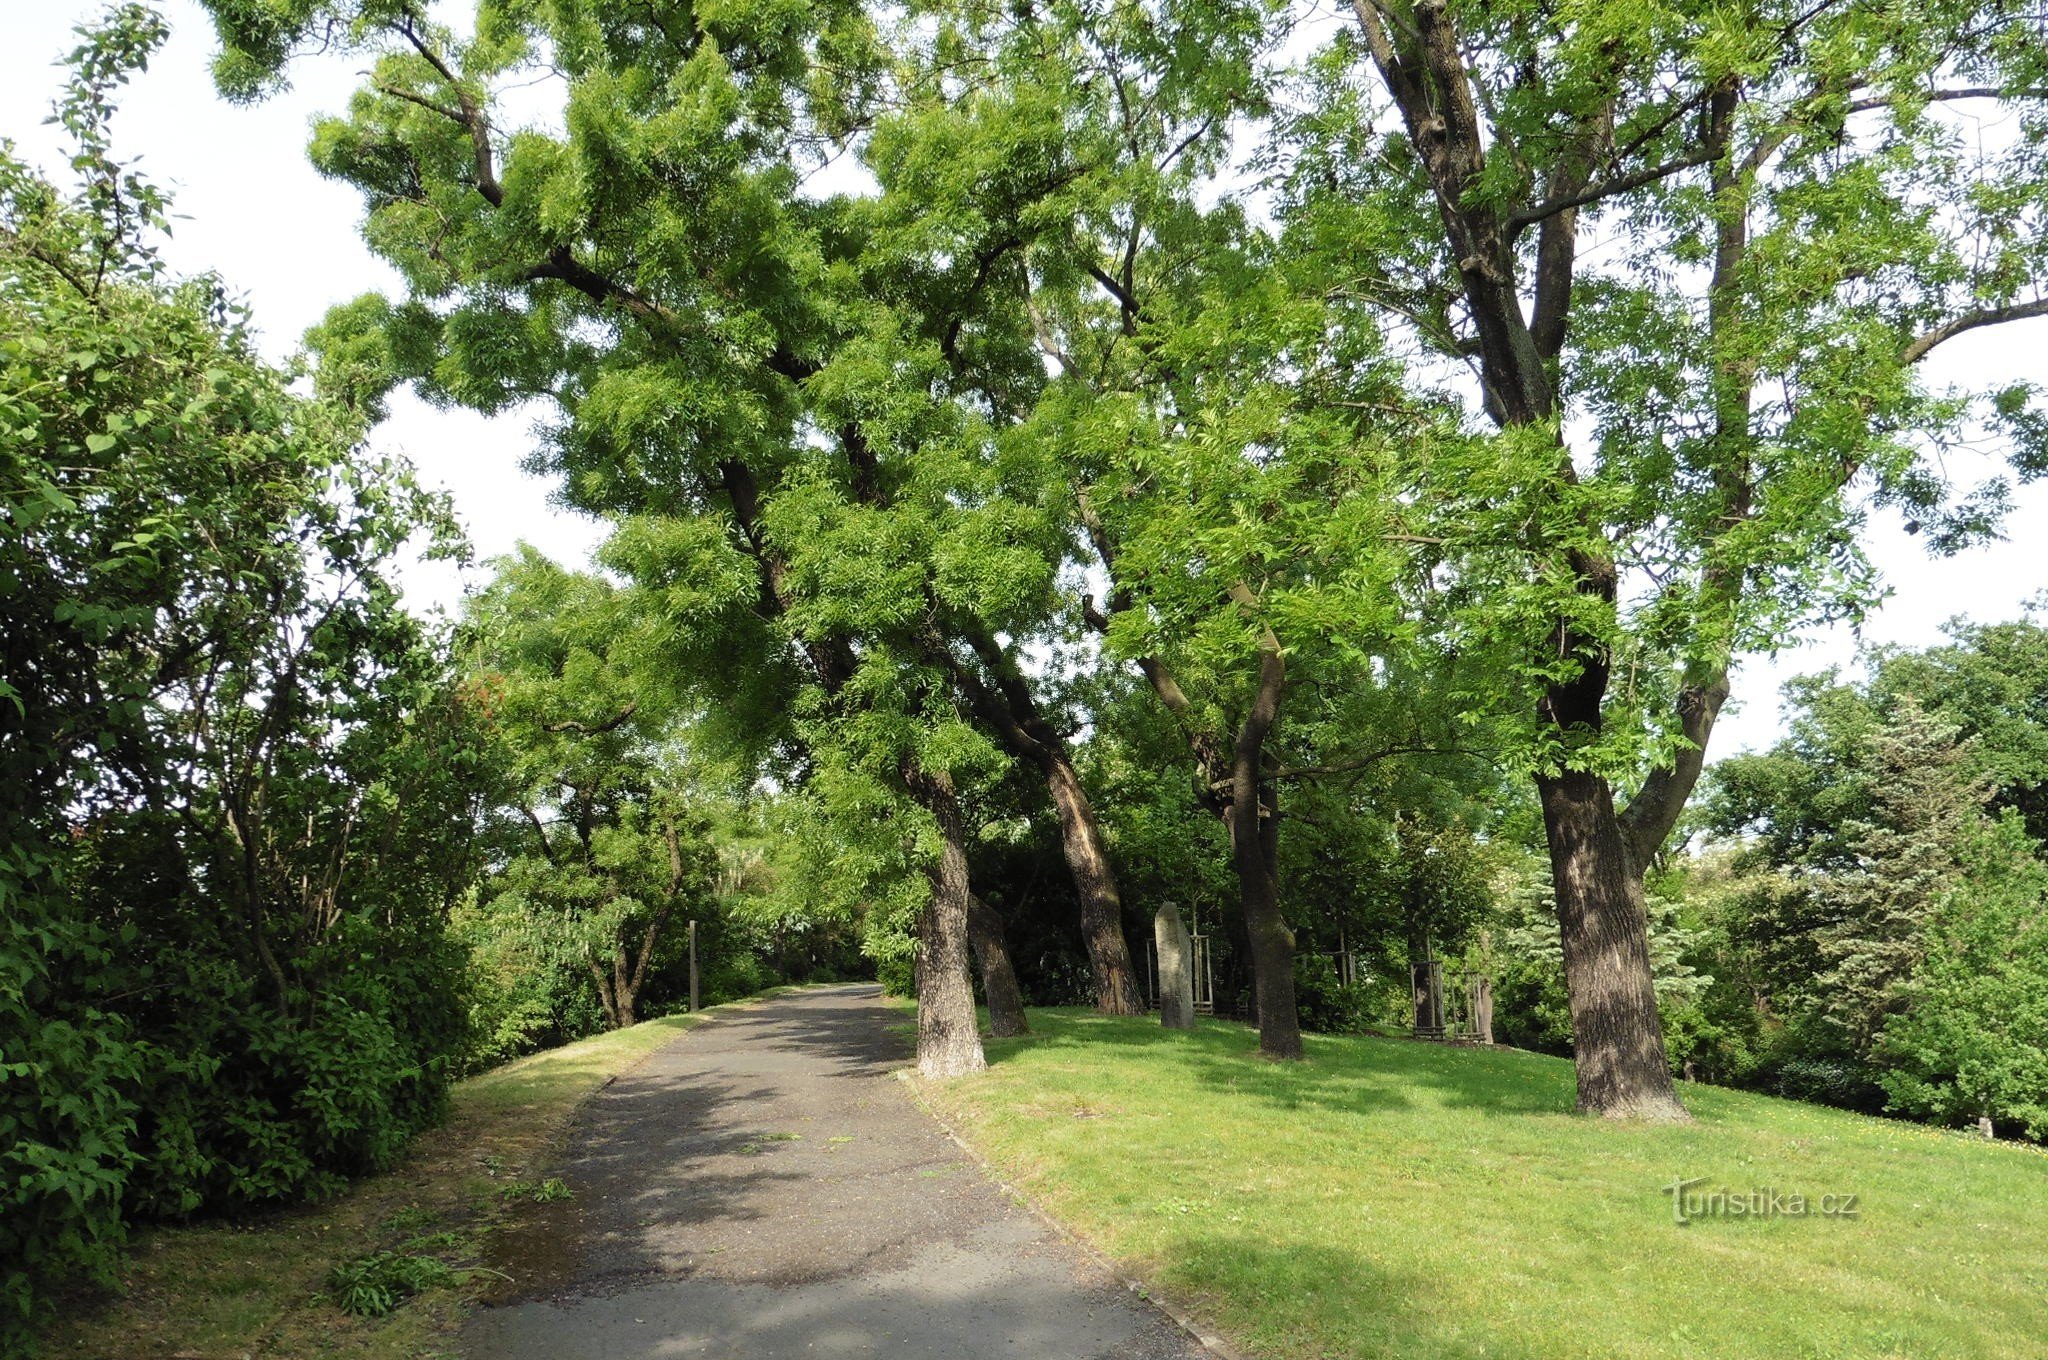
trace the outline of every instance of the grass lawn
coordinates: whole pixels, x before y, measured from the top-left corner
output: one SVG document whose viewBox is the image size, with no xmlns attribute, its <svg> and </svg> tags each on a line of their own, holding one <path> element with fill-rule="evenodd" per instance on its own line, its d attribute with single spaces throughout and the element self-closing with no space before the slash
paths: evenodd
<svg viewBox="0 0 2048 1360">
<path fill-rule="evenodd" d="M 530 1056 L 459 1084 L 448 1124 L 419 1138 L 402 1164 L 327 1203 L 272 1214 L 244 1223 L 219 1222 L 137 1231 L 119 1291 L 65 1299 L 43 1341 L 47 1358 L 233 1360 L 256 1356 L 414 1360 L 453 1353 L 451 1337 L 469 1303 L 500 1280 L 482 1265 L 490 1233 L 532 1200 L 577 1108 L 596 1090 L 720 1007 L 659 1020 Z M 326 1296 L 327 1276 L 336 1265 L 379 1251 L 434 1257 L 456 1268 L 458 1285 L 422 1293 L 382 1319 L 346 1315 Z"/>
<path fill-rule="evenodd" d="M 1010 1181 L 1123 1266 L 1254 1353 L 1274 1357 L 1759 1357 L 2024 1358 L 2048 1356 L 2048 1156 L 2031 1149 L 1699 1085 L 1683 1088 L 1695 1124 L 1623 1127 L 1573 1115 L 1570 1063 L 1515 1051 L 1462 1049 L 1387 1039 L 1310 1036 L 1306 1065 L 1262 1062 L 1250 1030 L 1217 1022 L 1177 1036 L 1151 1022 L 1034 1010 L 1031 1037 L 990 1042 L 988 1073 L 920 1088 L 923 1098 Z M 1707 1177 L 1695 1191 L 1768 1189 L 1807 1197 L 1808 1216 L 1701 1217 L 1680 1226 L 1668 1184 Z M 1821 1195 L 1856 1195 L 1855 1217 L 1819 1215 Z"/>
</svg>

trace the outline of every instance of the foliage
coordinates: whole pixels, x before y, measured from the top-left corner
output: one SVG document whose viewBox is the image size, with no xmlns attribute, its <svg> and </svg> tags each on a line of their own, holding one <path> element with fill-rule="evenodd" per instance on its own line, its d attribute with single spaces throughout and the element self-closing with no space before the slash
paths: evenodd
<svg viewBox="0 0 2048 1360">
<path fill-rule="evenodd" d="M 1304 951 L 1295 956 L 1296 994 L 1302 1028 L 1316 1032 L 1340 1034 L 1361 1032 L 1378 1017 L 1380 997 L 1366 981 L 1343 982 L 1339 977 L 1334 961 L 1325 954 Z"/>
<path fill-rule="evenodd" d="M 382 1251 L 338 1265 L 330 1272 L 327 1283 L 338 1309 L 359 1317 L 383 1317 L 420 1292 L 453 1284 L 457 1277 L 452 1268 L 436 1258 Z"/>
<path fill-rule="evenodd" d="M 1745 973 L 1753 998 L 1754 1058 L 1730 1064 L 1732 1077 L 1799 1096 L 1872 1109 L 1883 1107 L 1947 1122 L 1988 1118 L 2039 1137 L 2048 1083 L 2036 1050 L 2043 972 L 2039 940 L 2044 898 L 2042 847 L 2027 831 L 2028 786 L 2018 774 L 2029 748 L 2027 706 L 2003 711 L 1985 695 L 2024 693 L 2031 670 L 2028 623 L 1986 633 L 1958 625 L 1959 646 L 1876 653 L 1868 681 L 1848 686 L 1831 673 L 1792 686 L 1798 710 L 1789 738 L 1768 752 L 1732 758 L 1718 768 L 1708 819 L 1716 831 L 1748 835 L 1709 907 L 1723 924 L 1728 959 Z M 1964 678 L 1955 690 L 1930 689 L 1924 710 L 1916 686 L 1942 672 Z M 1963 737 L 1958 718 L 1970 720 L 1976 734 Z"/>
<path fill-rule="evenodd" d="M 1493 977 L 1495 988 L 1495 1033 L 1497 1042 L 1561 1055 L 1572 1051 L 1572 1026 L 1553 900 L 1546 876 L 1530 861 L 1514 876 L 1464 954 L 1464 965 Z M 1697 971 L 1703 932 L 1686 922 L 1682 897 L 1653 889 L 1647 901 L 1650 953 L 1667 1054 L 1674 1066 L 1681 1068 L 1698 1046 L 1697 1031 L 1703 1026 L 1700 1007 L 1714 979 Z"/>
<path fill-rule="evenodd" d="M 2048 1142 L 2048 874 L 2016 811 L 1975 830 L 1961 850 L 1962 883 L 1943 894 L 1919 932 L 1920 964 L 1900 987 L 1900 1009 L 1885 1024 L 1875 1055 L 1884 1069 L 1880 1079 L 1893 1108 L 1945 1123 L 1966 1123 L 1984 1118 Z"/>
<path fill-rule="evenodd" d="M 164 37 L 155 15 L 126 6 L 84 34 L 57 117 L 76 141 L 71 193 L 0 153 L 0 769 L 0 1258 L 6 1263 L 0 1347 L 13 1347 L 52 1279 L 108 1268 L 128 1220 L 280 1202 L 331 1192 L 345 1177 L 388 1164 L 409 1133 L 439 1117 L 461 1031 L 460 962 L 444 938 L 444 912 L 470 874 L 478 749 L 471 711 L 449 673 L 444 640 L 399 610 L 387 571 L 401 550 L 456 551 L 444 509 L 399 467 L 364 455 L 352 414 L 293 393 L 294 374 L 265 366 L 218 280 L 171 280 L 156 262 L 166 199 L 111 154 L 112 95 Z"/>
</svg>

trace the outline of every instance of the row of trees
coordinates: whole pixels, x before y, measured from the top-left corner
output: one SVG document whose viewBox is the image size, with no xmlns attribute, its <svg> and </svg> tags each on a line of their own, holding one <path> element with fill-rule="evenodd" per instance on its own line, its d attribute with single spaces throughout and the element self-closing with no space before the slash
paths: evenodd
<svg viewBox="0 0 2048 1360">
<path fill-rule="evenodd" d="M 1338 980 L 1332 951 L 1387 979 L 1431 949 L 1499 977 L 1503 1038 L 1574 1051 L 1585 1110 L 1679 1118 L 1674 1070 L 2041 1132 L 2039 703 L 2026 628 L 1966 633 L 1951 651 L 1885 658 L 1864 690 L 1815 685 L 1787 748 L 1731 763 L 1696 820 L 1739 844 L 1700 863 L 1672 854 L 1737 654 L 1877 598 L 1856 538 L 1866 504 L 1900 504 L 1945 548 L 1992 527 L 1998 488 L 1959 497 L 1936 473 L 1948 443 L 2006 436 L 2023 473 L 2038 459 L 2032 390 L 1933 390 L 1917 365 L 1958 334 L 2039 313 L 2038 51 L 2017 8 L 1664 5 L 1564 15 L 1541 6 L 1365 3 L 1341 25 L 1232 0 L 896 9 L 829 3 L 676 11 L 488 0 L 458 29 L 407 0 L 212 0 L 227 93 L 260 98 L 310 40 L 367 50 L 375 66 L 349 111 L 315 130 L 315 164 L 363 190 L 366 239 L 401 271 L 406 294 L 344 303 L 314 332 L 315 370 L 264 366 L 218 281 L 171 279 L 153 253 L 165 200 L 110 152 L 111 93 L 162 40 L 156 15 L 127 6 L 89 34 L 59 116 L 78 142 L 74 190 L 0 159 L 0 611 L 0 818 L 0 1171 L 10 1328 L 65 1274 L 108 1263 L 125 1221 L 315 1195 L 390 1158 L 464 1069 L 678 1004 L 684 921 L 697 920 L 711 996 L 867 965 L 919 995 L 919 1067 L 937 1077 L 981 1065 L 974 972 L 999 1034 L 1023 1028 L 1022 995 L 1138 1012 L 1151 909 L 1180 901 L 1212 937 L 1225 1004 L 1242 994 L 1268 1057 L 1300 1058 L 1302 1029 L 1389 1019 L 1386 996 Z M 531 461 L 613 530 L 595 574 L 515 555 L 448 628 L 407 617 L 391 580 L 403 553 L 461 550 L 442 506 L 363 444 L 397 384 L 480 410 L 553 403 Z M 2015 108 L 2026 136 L 1988 149 L 1953 138 L 1950 106 L 1989 99 Z M 517 126 L 504 102 L 541 81 L 559 116 Z"/>
<path fill-rule="evenodd" d="M 1535 788 L 1548 851 L 1584 1109 L 1615 1115 L 1682 1116 L 1657 1018 L 1644 877 L 1692 795 L 1736 655 L 1876 598 L 1856 534 L 1867 503 L 1904 505 L 1943 547 L 1988 528 L 1997 495 L 1953 496 L 1934 456 L 1950 442 L 2002 432 L 2031 469 L 2040 429 L 2029 390 L 1939 389 L 1920 365 L 1957 335 L 2040 314 L 2039 46 L 2021 6 L 1665 3 L 1583 13 L 1530 5 L 1365 0 L 1335 29 L 1284 6 L 1226 0 L 868 8 L 847 2 L 644 13 L 602 4 L 482 4 L 459 30 L 410 3 L 213 0 L 226 91 L 258 98 L 313 34 L 376 54 L 352 109 L 317 129 L 315 164 L 363 190 L 366 239 L 401 271 L 407 294 L 340 307 L 316 338 L 328 391 L 368 412 L 394 382 L 487 411 L 538 396 L 561 412 L 537 455 L 573 504 L 618 523 L 608 560 L 668 623 L 670 675 L 745 756 L 838 821 L 856 868 L 919 871 L 920 1066 L 935 1076 L 979 1066 L 968 971 L 970 801 L 1021 768 L 1055 807 L 1099 1006 L 1134 1007 L 1118 864 L 1076 754 L 1088 688 L 1142 681 L 1227 849 L 1266 1054 L 1299 1057 L 1290 926 L 1275 886 L 1290 788 L 1409 748 L 1477 750 Z M 1987 102 L 2012 111 L 2021 131 L 2006 145 L 1955 137 L 1952 109 Z M 560 116 L 521 126 L 501 99 L 541 78 Z"/>
</svg>

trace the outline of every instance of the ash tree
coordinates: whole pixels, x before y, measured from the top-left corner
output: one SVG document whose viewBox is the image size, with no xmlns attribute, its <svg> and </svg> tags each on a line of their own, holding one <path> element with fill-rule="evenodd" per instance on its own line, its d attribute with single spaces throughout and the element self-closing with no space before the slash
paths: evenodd
<svg viewBox="0 0 2048 1360">
<path fill-rule="evenodd" d="M 1859 541 L 1868 505 L 1902 506 L 1941 548 L 1966 542 L 1996 517 L 2000 488 L 1954 496 L 1939 455 L 1962 440 L 2010 435 L 2023 472 L 2038 465 L 2033 391 L 1937 384 L 1922 365 L 1951 341 L 2048 312 L 2038 291 L 2044 272 L 2043 52 L 2033 11 L 2021 5 L 1819 3 L 1573 7 L 1437 0 L 1357 0 L 1352 26 L 1310 63 L 1307 104 L 1286 125 L 1286 221 L 1344 266 L 1345 292 L 1376 325 L 1398 316 L 1417 360 L 1432 356 L 1465 392 L 1475 443 L 1438 464 L 1440 535 L 1458 546 L 1448 634 L 1465 654 L 1492 656 L 1523 714 L 1490 737 L 1531 773 L 1543 809 L 1571 1007 L 1582 1109 L 1611 1116 L 1683 1117 L 1660 1036 L 1645 930 L 1643 874 L 1692 795 L 1738 653 L 1771 649 L 1811 619 L 1857 615 L 1878 593 Z M 2010 138 L 1977 137 L 1958 121 L 1970 111 L 2010 119 Z"/>
<path fill-rule="evenodd" d="M 1395 642 L 1404 607 L 1398 584 L 1409 565 L 1394 504 L 1408 445 L 1428 442 L 1436 421 L 1404 395 L 1363 327 L 1328 345 L 1332 318 L 1319 286 L 1294 273 L 1231 182 L 1235 149 L 1268 107 L 1266 85 L 1288 25 L 1265 5 L 1059 3 L 1016 13 L 972 4 L 942 8 L 950 41 L 984 59 L 965 77 L 1022 106 L 1056 111 L 1066 146 L 1093 169 L 1064 198 L 1070 217 L 1029 241 L 1007 307 L 1024 318 L 1053 378 L 1018 422 L 1010 443 L 1050 467 L 1080 562 L 1108 589 L 1083 595 L 1067 615 L 1098 635 L 1103 660 L 1132 670 L 1172 725 L 1194 804 L 1224 827 L 1265 1055 L 1299 1059 L 1291 925 L 1279 894 L 1283 714 L 1298 683 L 1357 683 Z"/>
<path fill-rule="evenodd" d="M 1012 222 L 1074 175 L 1043 126 L 977 105 L 956 109 L 897 70 L 872 18 L 856 6 L 678 15 L 665 24 L 618 17 L 608 6 L 480 6 L 474 37 L 458 41 L 413 6 L 221 5 L 212 6 L 226 44 L 219 72 L 230 91 L 253 96 L 279 74 L 293 41 L 321 25 L 381 55 L 368 88 L 316 134 L 315 163 L 365 191 L 368 240 L 406 275 L 408 300 L 367 299 L 335 313 L 321 337 L 327 380 L 369 404 L 394 380 L 486 411 L 540 396 L 562 412 L 538 462 L 561 474 L 569 501 L 620 523 L 613 562 L 647 580 L 675 610 L 677 670 L 716 696 L 732 727 L 796 772 L 817 767 L 821 748 L 874 718 L 855 743 L 916 813 L 941 827 L 957 821 L 956 771 L 925 767 L 964 720 L 1039 766 L 1061 821 L 1103 1009 L 1126 1012 L 1138 1005 L 1112 869 L 1065 743 L 1064 725 L 1018 678 L 1014 639 L 1039 625 L 1062 549 L 1042 511 L 1007 492 L 989 432 L 1042 378 L 1021 312 L 995 325 L 978 309 L 1014 250 Z M 537 74 L 559 81 L 561 127 L 516 129 L 498 96 Z M 912 194 L 936 167 L 963 178 L 966 208 L 950 214 L 891 200 L 892 178 Z M 842 151 L 862 159 L 882 191 L 828 195 L 805 179 Z M 881 708 L 912 715 L 922 751 L 873 749 Z M 947 898 L 945 929 L 963 928 L 965 901 Z"/>
</svg>

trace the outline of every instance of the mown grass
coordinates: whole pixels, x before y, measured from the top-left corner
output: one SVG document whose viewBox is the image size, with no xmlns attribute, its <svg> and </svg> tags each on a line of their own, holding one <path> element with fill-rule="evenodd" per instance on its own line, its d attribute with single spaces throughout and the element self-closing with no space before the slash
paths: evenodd
<svg viewBox="0 0 2048 1360">
<path fill-rule="evenodd" d="M 1008 1179 L 1109 1256 L 1255 1353 L 1275 1357 L 1701 1357 L 2037 1360 L 2048 1353 L 2048 1159 L 2040 1151 L 1717 1088 L 1686 1086 L 1694 1124 L 1626 1127 L 1574 1115 L 1571 1065 L 1518 1051 L 1461 1049 L 1391 1039 L 1311 1037 L 1305 1065 L 1261 1062 L 1249 1030 L 1219 1023 L 1176 1036 L 1147 1021 L 1033 1011 L 1031 1037 L 990 1043 L 988 1073 L 920 1088 L 924 1098 Z M 1666 1185 L 1693 1176 L 1730 1190 L 1857 1196 L 1856 1217 L 1702 1218 L 1679 1226 Z"/>
<path fill-rule="evenodd" d="M 475 1298 L 504 1281 L 482 1263 L 487 1236 L 531 1204 L 560 1193 L 543 1173 L 558 1153 L 571 1116 L 590 1095 L 687 1029 L 724 1008 L 654 1020 L 514 1061 L 456 1086 L 449 1122 L 417 1140 L 400 1167 L 360 1182 L 332 1201 L 238 1223 L 218 1222 L 145 1230 L 135 1236 L 119 1289 L 67 1299 L 42 1341 L 45 1356 L 105 1360 L 240 1360 L 246 1356 L 412 1360 L 453 1354 L 452 1334 Z M 454 1267 L 457 1287 L 426 1290 L 382 1318 L 351 1317 L 331 1298 L 329 1277 L 335 1268 L 379 1251 L 427 1257 Z"/>
</svg>

